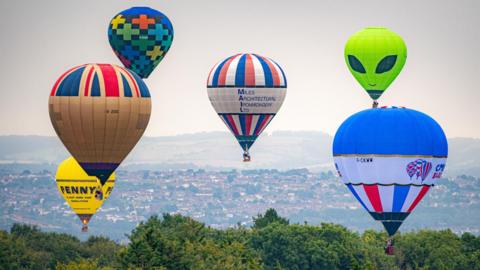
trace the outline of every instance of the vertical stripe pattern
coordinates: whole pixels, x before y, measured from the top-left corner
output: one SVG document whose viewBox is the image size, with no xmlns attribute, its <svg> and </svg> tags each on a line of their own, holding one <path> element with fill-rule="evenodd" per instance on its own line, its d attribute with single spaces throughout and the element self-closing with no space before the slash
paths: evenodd
<svg viewBox="0 0 480 270">
<path fill-rule="evenodd" d="M 431 187 L 428 185 L 399 185 L 395 184 L 391 185 L 369 184 L 358 184 L 346 183 L 346 185 L 355 197 L 360 203 L 372 216 L 376 221 L 381 221 L 390 236 L 394 235 L 403 222 L 423 198 Z"/>
<path fill-rule="evenodd" d="M 51 91 L 50 96 L 89 96 L 124 97 L 137 97 L 148 98 L 150 95 L 146 86 L 142 79 L 134 73 L 115 65 L 105 64 L 87 64 L 72 68 L 63 74 L 55 83 Z"/>
<path fill-rule="evenodd" d="M 378 188 L 378 185 L 366 185 L 365 184 L 364 189 L 376 213 L 377 212 L 383 212 L 383 208 L 381 202 L 380 196 Z"/>
<path fill-rule="evenodd" d="M 222 61 L 213 67 L 209 74 L 207 81 L 207 87 L 213 87 L 217 88 L 222 87 L 260 87 L 283 88 L 287 88 L 287 81 L 284 73 L 280 66 L 277 63 L 270 59 L 256 54 L 237 54 Z"/>
<path fill-rule="evenodd" d="M 274 115 L 270 115 L 264 114 L 260 115 L 244 114 L 218 114 L 227 125 L 232 133 L 236 136 L 258 136 L 266 125 L 272 120 Z"/>
<path fill-rule="evenodd" d="M 398 213 L 411 212 L 418 204 L 429 190 L 430 186 L 426 185 L 421 186 L 413 185 L 389 185 L 367 184 L 353 184 L 349 183 L 345 184 L 355 197 L 362 205 L 365 208 L 370 212 L 387 213 Z"/>
<path fill-rule="evenodd" d="M 207 80 L 207 90 L 210 101 L 219 116 L 233 134 L 241 146 L 243 150 L 248 151 L 257 138 L 271 121 L 278 111 L 284 100 L 286 93 L 287 82 L 283 71 L 279 65 L 272 60 L 268 58 L 254 54 L 244 53 L 231 56 L 217 63 L 210 71 Z"/>
</svg>

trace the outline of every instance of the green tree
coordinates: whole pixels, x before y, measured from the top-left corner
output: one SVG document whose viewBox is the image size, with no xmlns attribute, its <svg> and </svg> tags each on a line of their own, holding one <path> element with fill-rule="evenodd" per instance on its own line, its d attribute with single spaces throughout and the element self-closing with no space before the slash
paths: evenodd
<svg viewBox="0 0 480 270">
<path fill-rule="evenodd" d="M 82 243 L 86 250 L 86 256 L 89 258 L 94 258 L 99 267 L 103 267 L 111 265 L 113 261 L 115 261 L 116 257 L 116 253 L 118 253 L 120 246 L 113 241 L 105 237 L 97 236 L 92 236 L 84 243 Z"/>
<path fill-rule="evenodd" d="M 57 264 L 55 269 L 58 270 L 112 270 L 115 268 L 107 267 L 103 267 L 99 266 L 96 260 L 91 260 L 83 259 L 83 258 L 77 261 L 71 261 L 67 263 L 59 263 Z"/>
<path fill-rule="evenodd" d="M 254 255 L 254 253 L 242 244 L 237 242 L 225 245 L 220 245 L 209 239 L 198 243 L 186 243 L 186 255 L 184 259 L 189 267 L 189 269 L 206 270 L 223 270 L 262 269 L 260 259 L 258 256 Z"/>
<path fill-rule="evenodd" d="M 388 237 L 386 233 L 382 231 L 367 230 L 362 234 L 361 239 L 361 249 L 364 253 L 365 258 L 363 268 L 367 269 L 390 270 L 400 269 L 397 265 L 395 256 L 390 256 L 386 255 L 384 249 L 386 242 L 387 237 Z"/>
<path fill-rule="evenodd" d="M 467 259 L 462 252 L 462 243 L 457 235 L 449 230 L 439 231 L 435 231 L 421 230 L 423 231 L 407 233 L 396 238 L 396 247 L 395 253 L 397 260 L 397 264 L 403 269 L 463 269 Z"/>
<path fill-rule="evenodd" d="M 119 249 L 119 245 L 109 239 L 102 237 L 92 237 L 85 242 L 82 242 L 75 237 L 65 234 L 61 234 L 49 232 L 43 232 L 34 226 L 18 224 L 14 224 L 11 229 L 10 234 L 4 232 L 0 232 L 0 269 L 53 269 L 59 265 L 67 265 L 71 262 L 75 262 L 83 259 L 95 261 L 97 269 L 115 264 L 115 252 Z"/>
<path fill-rule="evenodd" d="M 260 252 L 266 269 L 277 269 L 281 268 L 288 269 L 358 269 L 363 262 L 364 255 L 360 249 L 360 237 L 356 234 L 350 232 L 342 226 L 330 224 L 322 224 L 322 226 L 296 225 L 291 225 L 287 226 L 275 222 L 259 230 L 254 230 L 252 236 L 251 247 Z"/>
<path fill-rule="evenodd" d="M 275 222 L 280 224 L 287 225 L 289 224 L 289 220 L 279 216 L 276 211 L 275 209 L 271 208 L 264 213 L 266 214 L 258 214 L 257 217 L 253 217 L 253 224 L 254 222 L 253 228 L 256 229 L 260 229 L 265 227 L 270 224 Z"/>
<path fill-rule="evenodd" d="M 260 265 L 259 257 L 253 255 L 252 251 L 245 247 L 244 243 L 236 241 L 238 235 L 233 235 L 231 231 L 226 235 L 222 232 L 218 230 L 213 230 L 192 219 L 178 215 L 165 214 L 161 220 L 156 216 L 152 217 L 146 222 L 139 225 L 132 233 L 129 237 L 130 243 L 126 248 L 121 250 L 119 257 L 123 267 L 128 268 L 128 267 L 146 269 L 157 267 L 164 267 L 167 269 L 259 269 Z"/>
</svg>

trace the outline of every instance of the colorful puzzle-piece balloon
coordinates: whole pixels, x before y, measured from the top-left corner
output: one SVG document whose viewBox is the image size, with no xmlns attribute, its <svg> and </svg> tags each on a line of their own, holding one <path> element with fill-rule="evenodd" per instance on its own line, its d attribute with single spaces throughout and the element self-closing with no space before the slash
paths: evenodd
<svg viewBox="0 0 480 270">
<path fill-rule="evenodd" d="M 170 48 L 172 43 L 174 34 L 172 25 L 168 17 L 156 10 L 146 7 L 134 7 L 118 13 L 111 21 L 108 30 L 108 34 L 110 45 L 125 67 L 133 71 L 143 78 L 147 78 L 155 68 L 162 60 Z"/>
</svg>

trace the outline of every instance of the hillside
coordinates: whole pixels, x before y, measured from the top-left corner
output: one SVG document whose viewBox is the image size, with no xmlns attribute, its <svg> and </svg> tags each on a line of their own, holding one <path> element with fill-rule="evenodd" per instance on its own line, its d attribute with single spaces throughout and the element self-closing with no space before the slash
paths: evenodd
<svg viewBox="0 0 480 270">
<path fill-rule="evenodd" d="M 263 168 L 285 169 L 302 168 L 307 168 L 314 171 L 319 171 L 332 169 L 331 152 L 332 136 L 321 132 L 298 132 L 281 131 L 262 135 L 252 149 L 253 162 L 247 164 L 241 163 L 241 151 L 231 134 L 224 132 L 212 132 L 160 137 L 144 137 L 128 157 L 123 164 L 123 169 L 164 169 L 195 168 L 220 169 L 238 168 L 242 169 Z M 0 163 L 20 163 L 39 164 L 52 163 L 52 168 L 69 155 L 59 140 L 55 137 L 29 136 L 0 136 Z M 466 138 L 451 138 L 449 142 L 449 157 L 446 173 L 453 175 L 466 174 L 480 177 L 480 139 Z"/>
<path fill-rule="evenodd" d="M 313 224 L 332 222 L 342 225 L 352 230 L 361 232 L 369 229 L 382 230 L 380 223 L 374 221 L 337 177 L 331 172 L 314 172 L 304 169 L 282 171 L 276 170 L 241 170 L 213 171 L 201 169 L 169 170 L 118 170 L 117 180 L 113 193 L 90 221 L 90 235 L 105 235 L 115 240 L 126 241 L 125 233 L 129 232 L 141 221 L 147 220 L 149 216 L 165 213 L 176 213 L 192 217 L 215 228 L 228 228 L 240 223 L 245 226 L 252 226 L 251 217 L 270 208 L 278 209 L 281 214 L 294 222 Z M 80 233 L 81 224 L 77 216 L 73 213 L 60 194 L 54 181 L 54 173 L 43 169 L 31 171 L 27 170 L 17 173 L 0 170 L 0 208 L 0 229 L 8 229 L 15 223 L 23 223 L 34 224 L 45 230 L 68 233 L 84 239 L 87 235 Z M 480 216 L 480 178 L 463 175 L 439 179 L 438 184 L 431 190 L 400 228 L 402 232 L 428 228 L 438 230 L 449 228 L 456 233 L 467 232 L 479 235 L 478 217 Z"/>
</svg>

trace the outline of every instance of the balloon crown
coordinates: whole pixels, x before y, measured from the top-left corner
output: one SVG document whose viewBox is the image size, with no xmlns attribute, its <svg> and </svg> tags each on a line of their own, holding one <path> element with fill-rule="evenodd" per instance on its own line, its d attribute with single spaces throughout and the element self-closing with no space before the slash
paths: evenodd
<svg viewBox="0 0 480 270">
<path fill-rule="evenodd" d="M 381 106 L 380 109 L 406 109 L 406 107 L 404 106 Z"/>
</svg>

